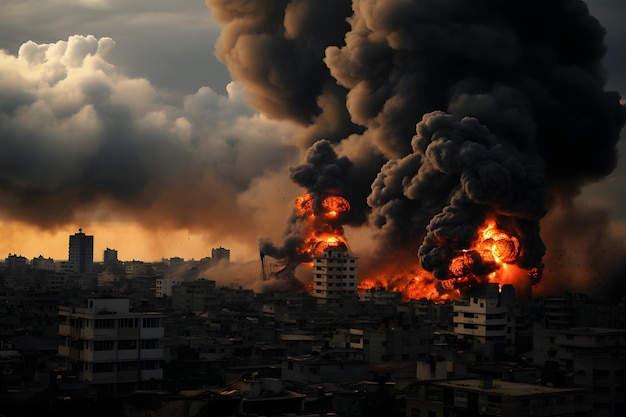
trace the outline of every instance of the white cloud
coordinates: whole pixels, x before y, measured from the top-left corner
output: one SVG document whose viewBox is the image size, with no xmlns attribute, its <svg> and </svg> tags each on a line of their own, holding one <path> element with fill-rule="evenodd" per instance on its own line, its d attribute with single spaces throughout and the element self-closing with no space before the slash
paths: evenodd
<svg viewBox="0 0 626 417">
<path fill-rule="evenodd" d="M 246 191 L 258 177 L 281 169 L 293 155 L 294 149 L 286 145 L 297 129 L 293 126 L 265 119 L 250 110 L 240 87 L 233 83 L 227 88 L 229 96 L 221 96 L 206 86 L 184 99 L 184 105 L 180 107 L 171 104 L 163 93 L 146 79 L 128 76 L 106 59 L 115 44 L 112 39 L 73 35 L 66 41 L 44 44 L 29 41 L 20 48 L 17 57 L 0 51 L 0 163 L 0 198 L 12 202 L 3 206 L 3 210 L 11 216 L 43 225 L 52 222 L 70 221 L 97 202 L 110 201 L 119 209 L 142 221 L 143 212 L 153 201 L 151 220 L 160 215 L 174 223 L 187 222 L 198 227 L 213 227 L 217 220 L 225 226 L 238 224 L 237 195 Z M 49 215 L 33 208 L 44 204 L 49 208 Z M 180 201 L 194 202 L 180 212 Z"/>
</svg>

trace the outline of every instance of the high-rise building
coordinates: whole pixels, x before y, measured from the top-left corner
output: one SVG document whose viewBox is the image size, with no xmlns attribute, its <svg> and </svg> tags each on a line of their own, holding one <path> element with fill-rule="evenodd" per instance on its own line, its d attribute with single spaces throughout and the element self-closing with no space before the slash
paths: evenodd
<svg viewBox="0 0 626 417">
<path fill-rule="evenodd" d="M 353 300 L 358 298 L 357 292 L 358 272 L 358 262 L 357 258 L 351 255 L 345 247 L 339 246 L 333 246 L 328 248 L 320 255 L 314 258 L 313 263 L 313 286 L 310 294 L 317 299 L 318 304 L 337 303 L 341 303 L 348 300 Z"/>
<path fill-rule="evenodd" d="M 93 271 L 93 255 L 94 237 L 83 233 L 82 229 L 79 229 L 78 233 L 69 236 L 69 259 L 68 259 L 72 272 L 77 273 L 88 273 Z"/>
<path fill-rule="evenodd" d="M 92 393 L 109 394 L 126 394 L 141 388 L 155 388 L 163 378 L 163 367 L 164 351 L 161 344 L 164 334 L 160 314 L 148 312 L 130 312 L 128 298 L 89 298 L 86 307 L 59 307 L 59 314 L 63 320 L 59 327 L 59 335 L 65 340 L 58 348 L 58 355 L 66 361 L 66 370 L 76 375 L 78 381 L 85 383 Z"/>
<path fill-rule="evenodd" d="M 216 264 L 221 261 L 230 262 L 230 250 L 222 247 L 218 247 L 220 248 L 213 248 L 212 251 L 212 261 Z"/>
<path fill-rule="evenodd" d="M 116 265 L 118 262 L 118 251 L 114 249 L 106 248 L 103 253 L 103 263 L 108 266 L 111 265 Z"/>
</svg>

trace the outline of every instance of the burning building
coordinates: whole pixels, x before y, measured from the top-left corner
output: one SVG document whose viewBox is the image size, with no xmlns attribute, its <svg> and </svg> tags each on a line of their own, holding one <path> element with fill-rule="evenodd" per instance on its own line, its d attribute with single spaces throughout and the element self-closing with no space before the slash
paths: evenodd
<svg viewBox="0 0 626 417">
<path fill-rule="evenodd" d="M 337 245 L 328 247 L 314 258 L 313 267 L 313 279 L 311 295 L 316 298 L 319 304 L 328 304 L 345 302 L 351 299 L 357 301 L 358 277 L 358 259 L 354 256 L 350 254 L 345 245 L 339 244 Z"/>
<path fill-rule="evenodd" d="M 304 133 L 295 140 L 309 148 L 305 163 L 291 170 L 291 178 L 307 191 L 297 200 L 282 243 L 276 245 L 263 238 L 260 251 L 292 263 L 308 262 L 331 242 L 345 242 L 344 227 L 371 229 L 372 240 L 361 257 L 361 285 L 380 285 L 403 293 L 406 298 L 452 298 L 494 282 L 515 284 L 516 293 L 526 293 L 542 279 L 546 246 L 540 232 L 545 213 L 555 209 L 571 212 L 573 199 L 585 184 L 602 179 L 616 168 L 616 146 L 626 115 L 618 93 L 604 90 L 605 76 L 602 67 L 605 31 L 582 0 L 512 0 L 508 1 L 368 0 L 323 0 L 245 1 L 207 0 L 216 18 L 226 26 L 217 44 L 217 54 L 250 95 L 251 105 L 268 116 L 302 124 Z"/>
</svg>

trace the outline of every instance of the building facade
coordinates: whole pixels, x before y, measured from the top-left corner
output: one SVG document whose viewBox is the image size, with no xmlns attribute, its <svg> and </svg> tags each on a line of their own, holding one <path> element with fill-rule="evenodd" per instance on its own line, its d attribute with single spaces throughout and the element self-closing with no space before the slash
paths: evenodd
<svg viewBox="0 0 626 417">
<path fill-rule="evenodd" d="M 482 360 L 487 361 L 502 359 L 515 355 L 515 324 L 514 315 L 510 313 L 514 297 L 513 286 L 504 285 L 501 292 L 498 284 L 488 284 L 484 295 L 454 300 L 453 309 L 453 332 L 467 341 L 469 348 L 481 354 Z"/>
<path fill-rule="evenodd" d="M 222 247 L 218 247 L 220 248 L 213 248 L 211 258 L 213 263 L 216 264 L 222 261 L 226 262 L 230 262 L 230 250 Z"/>
<path fill-rule="evenodd" d="M 72 272 L 77 273 L 89 273 L 93 271 L 93 258 L 94 236 L 86 235 L 80 228 L 78 232 L 69 236 L 69 256 L 68 261 L 70 265 Z"/>
<path fill-rule="evenodd" d="M 103 253 L 103 262 L 105 266 L 115 265 L 119 262 L 118 259 L 118 251 L 114 249 L 106 248 Z"/>
<path fill-rule="evenodd" d="M 58 355 L 65 359 L 66 369 L 75 374 L 80 382 L 87 384 L 92 393 L 125 394 L 141 388 L 156 388 L 163 377 L 162 362 L 165 354 L 161 345 L 164 334 L 160 313 L 130 312 L 128 298 L 89 298 L 86 308 L 68 307 L 61 306 L 58 310 L 63 322 L 59 325 L 59 335 L 64 338 L 64 344 L 58 347 Z"/>
<path fill-rule="evenodd" d="M 587 417 L 593 415 L 587 391 L 581 388 L 559 388 L 528 384 L 486 379 L 461 379 L 453 380 L 427 382 L 420 387 L 416 395 L 412 395 L 407 398 L 406 416 L 415 416 L 441 417 L 450 416 L 494 416 L 511 417 L 542 416 L 546 417 L 569 416 Z"/>
<path fill-rule="evenodd" d="M 350 254 L 345 248 L 336 246 L 327 248 L 321 255 L 314 258 L 313 263 L 313 283 L 311 291 L 311 295 L 317 299 L 318 304 L 341 303 L 346 301 L 358 299 L 357 289 L 358 281 L 358 259 Z"/>
</svg>

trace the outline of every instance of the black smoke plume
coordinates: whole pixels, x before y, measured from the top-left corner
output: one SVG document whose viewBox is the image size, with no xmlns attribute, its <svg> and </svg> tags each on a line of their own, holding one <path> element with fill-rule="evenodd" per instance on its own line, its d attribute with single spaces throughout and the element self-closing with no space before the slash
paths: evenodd
<svg viewBox="0 0 626 417">
<path fill-rule="evenodd" d="M 422 265 L 440 278 L 448 278 L 447 262 L 474 239 L 477 227 L 490 215 L 522 241 L 522 267 L 540 267 L 544 250 L 539 223 L 545 212 L 572 200 L 584 185 L 601 179 L 613 171 L 617 162 L 616 145 L 626 118 L 618 93 L 606 91 L 602 60 L 606 52 L 604 41 L 605 31 L 582 0 L 450 0 L 306 1 L 257 2 L 207 1 L 225 27 L 217 51 L 235 77 L 248 88 L 253 106 L 270 116 L 300 121 L 309 127 L 306 132 L 327 135 L 355 164 L 352 176 L 344 179 L 354 207 L 360 208 L 376 231 L 371 263 L 383 264 L 391 252 L 396 265 L 417 262 L 418 247 Z M 330 107 L 342 115 L 330 124 Z M 347 119 L 336 104 L 344 102 L 351 124 Z M 362 184 L 367 180 L 372 186 L 364 194 Z M 251 55 L 257 59 L 234 59 Z M 307 12 L 313 19 L 301 18 Z"/>
<path fill-rule="evenodd" d="M 347 157 L 339 157 L 327 140 L 320 140 L 308 149 L 305 163 L 290 170 L 290 177 L 293 181 L 306 189 L 307 203 L 310 207 L 292 214 L 282 247 L 277 247 L 268 241 L 262 240 L 260 246 L 262 256 L 268 255 L 286 262 L 307 262 L 312 260 L 312 252 L 307 247 L 306 239 L 312 230 L 323 231 L 337 231 L 342 236 L 343 232 L 342 225 L 349 216 L 349 211 L 334 219 L 324 218 L 322 204 L 325 198 L 333 196 L 343 197 L 346 193 L 346 182 L 353 165 Z"/>
</svg>

